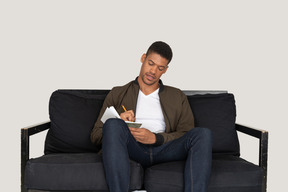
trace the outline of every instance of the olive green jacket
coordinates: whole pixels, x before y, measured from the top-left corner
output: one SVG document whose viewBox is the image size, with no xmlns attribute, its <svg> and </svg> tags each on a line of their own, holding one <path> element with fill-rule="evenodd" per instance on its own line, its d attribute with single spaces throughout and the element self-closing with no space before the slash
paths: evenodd
<svg viewBox="0 0 288 192">
<path fill-rule="evenodd" d="M 188 131 L 194 127 L 194 117 L 188 101 L 186 95 L 179 89 L 168 86 L 164 86 L 161 80 L 159 81 L 160 85 L 159 94 L 160 102 L 166 125 L 165 132 L 156 134 L 156 143 L 153 145 L 158 146 L 162 144 L 178 138 L 184 135 Z M 136 110 L 137 100 L 140 87 L 137 80 L 132 81 L 125 85 L 119 87 L 115 87 L 110 91 L 106 97 L 99 115 L 97 120 L 91 133 L 91 140 L 94 144 L 98 145 L 102 145 L 102 130 L 103 124 L 100 120 L 105 111 L 107 107 L 113 106 L 119 114 L 124 112 L 122 105 L 124 105 L 127 110 L 133 110 L 136 116 L 137 111 Z"/>
</svg>

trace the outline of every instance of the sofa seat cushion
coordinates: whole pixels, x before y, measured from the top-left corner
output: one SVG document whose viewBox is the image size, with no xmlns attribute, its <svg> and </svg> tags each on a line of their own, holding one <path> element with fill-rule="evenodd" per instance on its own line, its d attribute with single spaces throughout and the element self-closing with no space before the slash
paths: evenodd
<svg viewBox="0 0 288 192">
<path fill-rule="evenodd" d="M 67 154 L 61 153 L 63 154 L 53 154 L 45 155 L 41 157 L 33 159 L 30 159 L 27 163 L 25 174 L 25 184 L 26 188 L 30 189 L 47 190 L 108 190 L 105 178 L 104 170 L 102 162 L 102 157 L 95 153 L 87 153 Z M 130 160 L 131 174 L 130 188 L 134 190 L 135 189 L 141 189 L 143 182 L 143 169 L 140 164 Z"/>
<path fill-rule="evenodd" d="M 261 168 L 236 156 L 228 155 L 220 155 L 216 156 L 213 156 L 212 167 L 212 171 L 208 188 L 208 192 L 252 192 L 261 192 L 262 188 L 262 184 L 263 172 Z M 155 165 L 149 168 L 145 172 L 145 176 L 144 185 L 146 190 L 150 192 L 157 192 L 161 191 L 170 192 L 184 192 L 184 175 L 183 173 L 185 165 L 185 161 L 175 161 L 166 163 Z"/>
</svg>

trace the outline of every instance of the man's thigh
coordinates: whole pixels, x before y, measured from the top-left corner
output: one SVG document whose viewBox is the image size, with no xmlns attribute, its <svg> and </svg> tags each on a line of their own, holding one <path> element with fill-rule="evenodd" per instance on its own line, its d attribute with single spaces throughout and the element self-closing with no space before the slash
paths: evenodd
<svg viewBox="0 0 288 192">
<path fill-rule="evenodd" d="M 130 159 L 135 161 L 139 163 L 143 166 L 146 167 L 151 165 L 151 151 L 153 147 L 150 145 L 143 144 L 139 142 L 138 143 L 130 132 L 129 138 L 130 137 L 128 142 L 127 145 L 128 152 L 129 156 Z"/>
<path fill-rule="evenodd" d="M 152 151 L 152 163 L 154 164 L 172 161 L 186 160 L 187 154 L 187 150 L 185 150 L 185 139 L 184 141 L 182 137 L 164 144 L 158 147 L 154 147 Z"/>
<path fill-rule="evenodd" d="M 153 153 L 153 164 L 171 161 L 175 161 L 186 160 L 189 150 L 193 147 L 193 143 L 197 142 L 199 136 L 202 128 L 193 128 L 181 137 L 179 138 L 164 144 L 158 147 L 154 147 L 152 151 Z"/>
</svg>

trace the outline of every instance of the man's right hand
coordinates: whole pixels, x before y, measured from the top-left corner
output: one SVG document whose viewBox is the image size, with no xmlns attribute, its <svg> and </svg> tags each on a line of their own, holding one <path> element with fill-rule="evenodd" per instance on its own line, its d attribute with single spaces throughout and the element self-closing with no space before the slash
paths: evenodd
<svg viewBox="0 0 288 192">
<path fill-rule="evenodd" d="M 120 114 L 120 118 L 125 121 L 129 121 L 134 122 L 135 120 L 135 116 L 133 110 L 129 110 L 129 111 L 124 112 Z"/>
</svg>

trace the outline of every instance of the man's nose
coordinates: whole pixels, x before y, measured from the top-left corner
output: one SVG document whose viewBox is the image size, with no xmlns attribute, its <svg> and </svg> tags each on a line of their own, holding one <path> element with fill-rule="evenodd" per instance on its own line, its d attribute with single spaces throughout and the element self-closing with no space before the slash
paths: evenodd
<svg viewBox="0 0 288 192">
<path fill-rule="evenodd" d="M 151 73 L 155 74 L 157 70 L 157 66 L 155 65 L 151 67 L 150 70 Z"/>
</svg>

